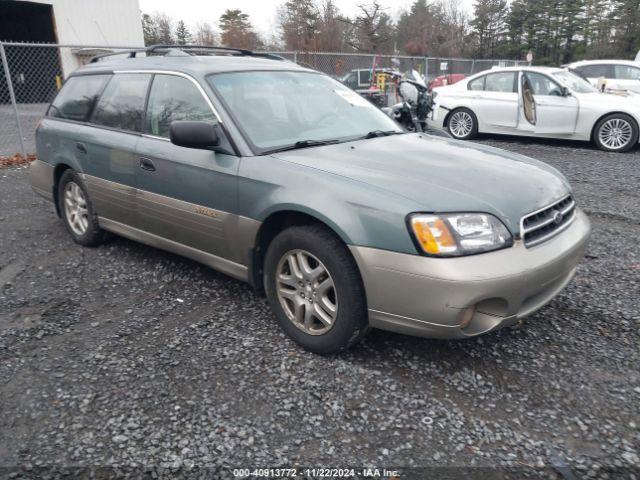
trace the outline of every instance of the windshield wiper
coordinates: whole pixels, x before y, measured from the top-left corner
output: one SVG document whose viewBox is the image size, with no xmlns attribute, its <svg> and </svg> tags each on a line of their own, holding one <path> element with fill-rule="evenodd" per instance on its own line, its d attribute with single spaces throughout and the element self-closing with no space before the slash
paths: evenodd
<svg viewBox="0 0 640 480">
<path fill-rule="evenodd" d="M 266 151 L 264 154 L 269 154 L 293 150 L 325 145 L 334 144 L 338 143 L 338 140 L 318 140 L 309 139 L 298 141 L 291 145 Z"/>
<path fill-rule="evenodd" d="M 365 135 L 360 138 L 367 139 L 374 138 L 393 135 L 405 133 L 406 132 L 394 130 L 374 130 L 369 132 Z"/>
</svg>

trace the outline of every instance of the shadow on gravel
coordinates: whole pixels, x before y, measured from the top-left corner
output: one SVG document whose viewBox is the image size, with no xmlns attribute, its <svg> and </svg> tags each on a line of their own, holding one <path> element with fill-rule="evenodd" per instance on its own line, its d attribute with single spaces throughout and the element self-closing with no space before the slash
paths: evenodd
<svg viewBox="0 0 640 480">
<path fill-rule="evenodd" d="M 477 141 L 489 141 L 504 144 L 505 148 L 524 145 L 534 145 L 542 147 L 559 147 L 568 148 L 576 150 L 594 151 L 596 152 L 601 151 L 591 142 L 582 141 L 559 139 L 529 137 L 505 135 L 483 134 L 478 134 Z M 631 154 L 637 151 L 637 147 L 627 152 Z M 603 154 L 608 154 L 608 152 L 600 152 Z M 619 155 L 617 152 L 613 155 Z"/>
<path fill-rule="evenodd" d="M 450 363 L 458 368 L 464 368 L 478 363 L 479 359 L 472 352 L 478 348 L 490 348 L 495 344 L 504 345 L 527 337 L 526 322 L 521 326 L 517 325 L 485 334 L 481 336 L 462 340 L 445 340 L 414 337 L 376 329 L 372 329 L 362 342 L 354 347 L 347 353 L 349 360 L 363 365 L 371 362 L 371 350 L 375 351 L 376 356 L 383 357 L 392 356 L 394 352 L 401 351 L 408 357 L 414 356 L 419 358 L 421 362 L 429 362 Z M 180 277 L 198 275 L 205 281 L 217 282 L 223 298 L 231 298 L 241 291 L 253 300 L 253 305 L 264 305 L 267 309 L 269 320 L 273 322 L 273 328 L 276 333 L 281 333 L 280 328 L 267 303 L 266 296 L 258 294 L 247 284 L 201 264 L 181 256 L 114 235 L 108 242 L 108 246 L 126 250 L 127 256 L 148 264 L 169 264 L 174 265 L 175 275 Z M 282 341 L 286 343 L 286 347 L 297 349 L 305 354 L 309 354 L 285 336 Z M 176 279 L 177 287 L 183 288 L 184 284 Z M 530 319 L 535 322 L 544 321 L 544 318 Z M 171 290 L 172 286 L 170 281 L 166 290 Z M 334 357 L 340 357 L 346 354 L 339 354 Z"/>
</svg>

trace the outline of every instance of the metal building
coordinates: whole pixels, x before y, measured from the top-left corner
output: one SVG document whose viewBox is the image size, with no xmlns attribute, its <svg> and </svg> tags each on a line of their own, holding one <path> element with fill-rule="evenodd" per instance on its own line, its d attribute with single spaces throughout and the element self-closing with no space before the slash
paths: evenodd
<svg viewBox="0 0 640 480">
<path fill-rule="evenodd" d="M 135 47 L 144 45 L 140 8 L 138 0 L 1 0 L 0 5 L 0 41 L 70 45 L 74 45 L 67 54 L 62 55 L 58 49 L 32 49 L 29 59 L 10 51 L 21 47 L 7 46 L 6 54 L 14 77 L 14 85 L 18 102 L 37 102 L 50 100 L 50 92 L 40 91 L 31 88 L 21 88 L 21 84 L 27 87 L 33 77 L 40 76 L 63 78 L 94 55 L 107 52 L 110 46 L 124 46 Z M 98 45 L 102 48 L 82 48 L 87 47 Z"/>
</svg>

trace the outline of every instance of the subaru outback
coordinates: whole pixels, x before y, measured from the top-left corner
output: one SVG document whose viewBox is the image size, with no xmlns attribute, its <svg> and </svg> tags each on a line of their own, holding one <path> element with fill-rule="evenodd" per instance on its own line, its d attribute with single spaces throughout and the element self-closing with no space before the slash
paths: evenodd
<svg viewBox="0 0 640 480">
<path fill-rule="evenodd" d="M 569 283 L 585 250 L 590 231 L 589 220 L 577 206 L 567 180 L 554 168 L 529 158 L 493 148 L 403 131 L 392 119 L 351 90 L 326 75 L 271 56 L 240 50 L 153 47 L 144 51 L 97 59 L 70 75 L 36 130 L 37 159 L 29 169 L 33 189 L 55 204 L 56 211 L 74 241 L 87 247 L 101 244 L 109 232 L 188 257 L 250 284 L 266 296 L 280 327 L 301 346 L 318 353 L 341 351 L 356 343 L 371 327 L 424 337 L 464 339 L 510 325 L 547 304 Z"/>
</svg>

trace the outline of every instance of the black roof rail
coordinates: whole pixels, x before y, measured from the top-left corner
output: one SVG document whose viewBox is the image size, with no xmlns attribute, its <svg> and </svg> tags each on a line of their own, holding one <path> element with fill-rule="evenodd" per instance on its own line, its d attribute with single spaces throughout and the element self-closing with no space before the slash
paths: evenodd
<svg viewBox="0 0 640 480">
<path fill-rule="evenodd" d="M 126 58 L 134 58 L 138 52 L 144 52 L 146 51 L 145 47 L 140 49 L 122 50 L 122 51 L 103 54 L 98 55 L 94 56 L 90 59 L 89 63 L 97 63 L 101 59 L 107 57 L 118 55 L 122 55 L 126 54 L 129 56 Z"/>
<path fill-rule="evenodd" d="M 264 58 L 282 61 L 286 61 L 283 57 L 274 54 L 258 52 L 245 49 L 217 46 L 195 45 L 180 45 L 158 44 L 143 48 L 127 50 L 98 55 L 91 58 L 90 63 L 95 63 L 104 58 L 117 55 L 127 55 L 127 58 L 135 58 L 138 53 L 156 53 L 163 50 L 166 50 L 165 54 L 173 50 L 177 50 L 186 52 L 199 50 L 209 52 L 214 54 L 216 53 L 239 56 L 248 56 Z"/>
</svg>

